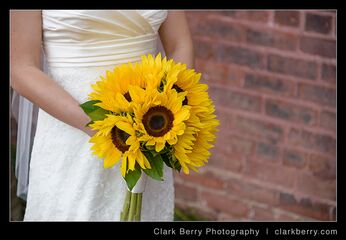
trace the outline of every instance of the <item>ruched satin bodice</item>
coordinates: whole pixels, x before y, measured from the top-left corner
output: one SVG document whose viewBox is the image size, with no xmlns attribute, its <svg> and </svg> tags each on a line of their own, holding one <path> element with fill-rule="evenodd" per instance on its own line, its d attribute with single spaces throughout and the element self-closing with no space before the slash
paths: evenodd
<svg viewBox="0 0 346 240">
<path fill-rule="evenodd" d="M 139 61 L 141 55 L 156 52 L 158 29 L 167 16 L 167 11 L 163 10 L 56 10 L 43 10 L 42 12 L 44 49 L 49 66 L 54 67 L 81 67 L 104 66 L 115 65 L 132 61 Z"/>
</svg>

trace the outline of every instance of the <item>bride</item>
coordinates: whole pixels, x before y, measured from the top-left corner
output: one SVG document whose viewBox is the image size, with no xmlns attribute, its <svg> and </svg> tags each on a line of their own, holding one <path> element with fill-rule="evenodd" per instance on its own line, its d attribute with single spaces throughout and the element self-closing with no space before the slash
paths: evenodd
<svg viewBox="0 0 346 240">
<path fill-rule="evenodd" d="M 157 42 L 160 37 L 167 57 L 187 64 L 187 67 L 193 67 L 193 47 L 184 11 L 146 10 L 43 10 L 41 11 L 11 11 L 11 66 L 11 85 L 14 90 L 38 106 L 39 110 L 36 132 L 31 155 L 26 211 L 24 221 L 49 221 L 53 220 L 64 221 L 119 221 L 126 190 L 126 186 L 120 174 L 118 165 L 110 169 L 103 169 L 103 162 L 91 153 L 89 139 L 95 132 L 85 125 L 91 120 L 78 105 L 86 101 L 91 88 L 90 84 L 95 82 L 108 70 L 112 70 L 115 66 L 123 63 L 139 61 L 142 54 L 157 53 Z M 142 221 L 173 221 L 174 191 L 172 170 L 166 167 L 164 174 L 165 181 L 161 182 L 148 179 L 146 190 L 143 196 Z M 47 74 L 40 69 L 42 46 L 48 65 Z"/>
</svg>

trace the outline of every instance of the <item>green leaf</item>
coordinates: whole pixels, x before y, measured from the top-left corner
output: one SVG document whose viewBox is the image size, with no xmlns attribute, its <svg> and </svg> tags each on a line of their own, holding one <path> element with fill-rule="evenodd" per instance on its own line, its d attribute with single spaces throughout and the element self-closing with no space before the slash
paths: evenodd
<svg viewBox="0 0 346 240">
<path fill-rule="evenodd" d="M 162 158 L 165 164 L 169 167 L 173 169 L 178 171 L 179 172 L 181 171 L 181 167 L 180 162 L 176 159 L 174 155 L 168 152 L 165 154 L 161 155 Z"/>
<path fill-rule="evenodd" d="M 171 148 L 166 145 L 160 152 L 156 152 L 155 149 L 155 147 L 151 148 L 149 148 L 150 153 L 155 157 L 158 155 L 161 155 L 162 156 L 167 153 L 171 151 Z M 151 147 L 150 145 L 149 147 Z"/>
<path fill-rule="evenodd" d="M 177 170 L 179 173 L 181 170 L 181 166 L 179 161 L 176 161 L 174 165 L 173 169 Z"/>
<path fill-rule="evenodd" d="M 89 113 L 95 110 L 95 108 L 99 108 L 100 107 L 93 105 L 102 101 L 96 100 L 91 100 L 89 101 L 88 101 L 82 104 L 80 104 L 80 106 L 84 111 L 84 112 L 88 114 Z"/>
<path fill-rule="evenodd" d="M 92 112 L 91 112 L 88 114 L 89 116 L 92 120 L 93 121 L 104 120 L 102 119 L 106 118 L 106 114 L 107 114 L 110 112 L 101 108 L 99 108 L 97 109 Z"/>
<path fill-rule="evenodd" d="M 129 189 L 132 190 L 134 186 L 135 186 L 141 175 L 141 170 L 136 166 L 134 170 L 133 171 L 131 170 L 128 171 L 124 178 L 126 182 Z"/>
<path fill-rule="evenodd" d="M 100 102 L 101 101 L 95 100 L 90 100 L 92 101 L 88 101 L 80 105 L 80 106 L 86 114 L 90 117 L 92 121 L 87 124 L 87 126 L 95 121 L 102 120 L 106 117 L 106 114 L 110 113 L 110 112 L 98 106 L 93 105 Z"/>
<path fill-rule="evenodd" d="M 155 146 L 145 145 L 145 149 L 147 149 L 149 151 L 155 151 Z"/>
<path fill-rule="evenodd" d="M 155 157 L 161 153 L 154 151 L 156 150 L 149 150 L 149 151 L 153 157 Z"/>
<path fill-rule="evenodd" d="M 144 153 L 149 162 L 151 166 L 151 169 L 143 169 L 144 172 L 149 176 L 156 180 L 160 180 L 163 181 L 163 161 L 160 155 L 159 154 L 154 157 L 150 152 L 144 150 L 143 155 Z"/>
<path fill-rule="evenodd" d="M 173 168 L 173 165 L 172 167 L 171 162 L 169 156 L 167 156 L 166 154 L 162 156 L 162 158 L 164 162 L 168 167 Z"/>
<path fill-rule="evenodd" d="M 169 159 L 172 166 L 174 167 L 171 167 L 179 172 L 180 172 L 181 168 L 180 161 L 179 163 L 178 159 L 173 155 L 172 154 L 170 159 Z"/>
<path fill-rule="evenodd" d="M 94 123 L 94 121 L 91 121 L 87 123 L 86 126 L 88 126 Z"/>
</svg>

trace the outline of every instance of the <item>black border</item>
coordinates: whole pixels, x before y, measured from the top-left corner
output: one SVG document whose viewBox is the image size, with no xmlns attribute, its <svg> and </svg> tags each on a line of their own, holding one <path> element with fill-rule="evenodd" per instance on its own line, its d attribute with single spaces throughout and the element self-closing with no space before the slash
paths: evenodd
<svg viewBox="0 0 346 240">
<path fill-rule="evenodd" d="M 1 182 L 4 186 L 2 195 L 2 201 L 1 213 L 5 231 L 18 237 L 24 237 L 35 236 L 43 235 L 42 230 L 49 230 L 45 238 L 56 237 L 93 237 L 102 238 L 106 234 L 113 239 L 118 239 L 122 238 L 131 239 L 139 238 L 150 239 L 263 239 L 346 239 L 344 215 L 345 211 L 343 192 L 343 179 L 344 172 L 342 152 L 337 150 L 337 222 L 331 222 L 155 222 L 133 223 L 109 222 L 26 222 L 10 222 L 9 209 L 9 165 L 9 154 L 8 150 L 11 145 L 1 144 L 7 147 L 3 153 L 7 154 L 1 165 L 1 170 L 3 170 Z M 9 9 L 40 9 L 44 8 L 59 9 L 74 9 L 81 8 L 106 9 L 110 8 L 131 9 L 157 9 L 161 8 L 168 9 L 194 9 L 198 10 L 209 9 L 253 9 L 321 9 L 332 10 L 337 9 L 337 38 L 338 42 L 337 47 L 337 89 L 340 90 L 345 79 L 342 64 L 344 60 L 343 22 L 346 11 L 341 8 L 337 1 L 306 1 L 288 0 L 284 2 L 264 0 L 234 1 L 221 2 L 217 1 L 201 1 L 197 3 L 190 1 L 178 1 L 170 2 L 166 1 L 156 4 L 145 1 L 131 5 L 130 2 L 107 2 L 98 6 L 98 2 L 70 3 L 69 7 L 46 6 L 48 2 L 41 4 L 31 1 L 24 2 L 20 4 L 11 2 L 6 9 L 2 9 L 2 29 L 6 33 L 2 35 L 3 44 L 1 57 L 3 60 L 1 66 L 3 75 L 9 74 L 9 30 Z M 204 229 L 208 227 L 231 229 L 253 228 L 262 230 L 259 237 L 247 236 L 208 236 L 202 235 L 201 237 L 181 235 L 154 235 L 154 228 L 175 229 L 178 234 L 180 227 L 187 229 Z M 321 236 L 317 237 L 292 235 L 288 236 L 278 236 L 274 234 L 274 230 L 279 228 L 290 229 L 337 229 L 337 236 Z M 8 76 L 3 76 L 1 89 L 2 105 L 8 106 L 8 114 L 10 113 L 9 106 L 9 85 Z M 9 143 L 9 129 L 5 128 L 9 125 L 9 116 L 1 116 L 1 126 L 3 141 Z M 339 119 L 341 114 L 336 114 L 339 122 L 337 135 L 341 141 L 336 141 L 342 143 L 342 123 Z M 341 107 L 341 93 L 337 94 L 337 104 Z M 264 234 L 268 228 L 269 235 Z M 174 6 L 166 6 L 170 3 Z"/>
</svg>

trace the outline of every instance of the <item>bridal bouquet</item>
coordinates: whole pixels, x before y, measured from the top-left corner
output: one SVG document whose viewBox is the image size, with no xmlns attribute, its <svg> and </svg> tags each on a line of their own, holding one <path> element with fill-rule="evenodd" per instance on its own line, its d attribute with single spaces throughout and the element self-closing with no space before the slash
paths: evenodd
<svg viewBox="0 0 346 240">
<path fill-rule="evenodd" d="M 155 58 L 151 55 L 142 56 L 142 61 L 134 64 L 130 63 L 115 67 L 114 71 L 107 71 L 106 76 L 101 76 L 99 81 L 92 85 L 93 92 L 88 95 L 90 100 L 80 105 L 92 120 L 88 125 L 97 132 L 89 141 L 94 144 L 91 149 L 99 157 L 104 159 L 104 167 L 109 168 L 121 161 L 120 168 L 121 174 L 125 181 L 128 189 L 120 219 L 124 221 L 139 221 L 141 212 L 142 196 L 148 176 L 156 180 L 164 181 L 163 170 L 164 164 L 173 169 L 188 174 L 190 169 L 196 171 L 207 162 L 210 155 L 209 149 L 212 147 L 219 122 L 216 118 L 214 105 L 207 92 L 208 86 L 199 82 L 201 74 L 192 69 L 188 69 L 185 64 L 177 63 L 162 57 L 159 53 Z"/>
</svg>

